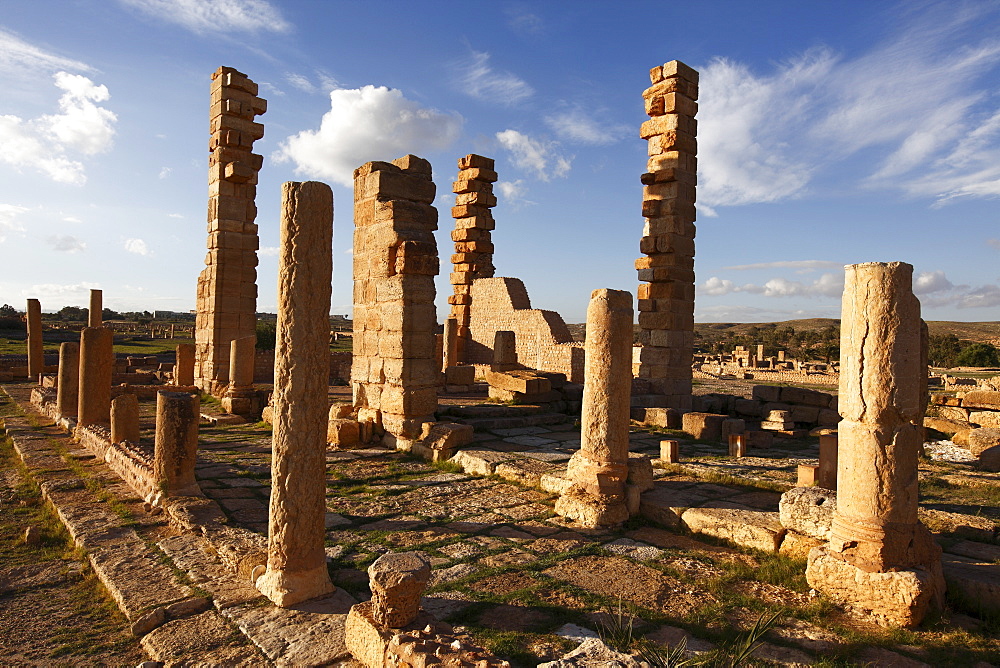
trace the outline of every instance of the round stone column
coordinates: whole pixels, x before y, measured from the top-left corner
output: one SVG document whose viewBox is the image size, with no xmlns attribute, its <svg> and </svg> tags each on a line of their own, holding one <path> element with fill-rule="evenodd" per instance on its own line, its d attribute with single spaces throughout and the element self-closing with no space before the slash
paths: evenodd
<svg viewBox="0 0 1000 668">
<path fill-rule="evenodd" d="M 139 419 L 139 403 L 135 394 L 122 394 L 112 400 L 110 412 L 111 426 L 111 443 L 118 443 L 126 441 L 138 444 L 140 438 Z"/>
<path fill-rule="evenodd" d="M 103 326 L 103 295 L 102 290 L 91 289 L 90 292 L 90 297 L 88 313 L 88 326 L 94 328 Z"/>
<path fill-rule="evenodd" d="M 39 382 L 39 376 L 44 370 L 44 358 L 40 301 L 36 299 L 28 299 L 26 311 L 28 368 L 27 369 L 27 377 L 35 382 Z"/>
<path fill-rule="evenodd" d="M 278 315 L 276 337 L 272 445 L 272 487 L 269 509 L 268 561 L 266 571 L 256 579 L 256 587 L 278 606 L 287 607 L 334 591 L 326 566 L 324 545 L 326 502 L 326 478 L 327 374 L 315 371 L 329 368 L 329 313 L 331 296 L 333 197 L 330 187 L 319 182 L 287 182 L 283 187 L 278 284 Z"/>
<path fill-rule="evenodd" d="M 80 346 L 78 342 L 62 342 L 60 346 L 60 351 L 57 390 L 57 409 L 61 418 L 73 418 L 77 416 L 79 396 Z"/>
<path fill-rule="evenodd" d="M 78 427 L 93 424 L 108 424 L 110 420 L 111 387 L 114 363 L 113 344 L 113 332 L 106 328 L 87 328 L 81 331 L 78 411 L 77 418 Z"/>
<path fill-rule="evenodd" d="M 194 380 L 195 344 L 189 343 L 176 345 L 174 376 L 174 384 L 180 386 L 193 386 Z"/>
<path fill-rule="evenodd" d="M 168 392 L 162 391 L 157 394 L 157 405 L 154 450 L 154 474 L 165 496 L 201 495 L 195 478 L 200 414 L 200 399 L 198 395 L 179 392 Z"/>
</svg>

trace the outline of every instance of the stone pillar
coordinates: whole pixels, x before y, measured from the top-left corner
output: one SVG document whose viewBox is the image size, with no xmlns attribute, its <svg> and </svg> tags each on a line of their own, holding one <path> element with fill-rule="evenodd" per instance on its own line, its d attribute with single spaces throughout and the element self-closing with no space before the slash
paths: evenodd
<svg viewBox="0 0 1000 668">
<path fill-rule="evenodd" d="M 91 289 L 88 313 L 88 327 L 94 328 L 103 326 L 103 295 L 102 290 Z"/>
<path fill-rule="evenodd" d="M 644 186 L 642 213 L 646 220 L 639 250 L 645 255 L 635 263 L 639 275 L 638 304 L 640 333 L 636 393 L 654 395 L 634 398 L 635 406 L 665 406 L 684 411 L 691 410 L 694 321 L 694 256 L 697 142 L 695 115 L 697 111 L 698 72 L 678 61 L 671 61 L 650 71 L 652 86 L 643 93 L 649 120 L 641 125 L 640 136 L 648 141 L 647 172 L 640 177 Z"/>
<path fill-rule="evenodd" d="M 421 552 L 382 554 L 369 568 L 372 611 L 373 620 L 381 625 L 391 628 L 401 628 L 413 622 L 418 615 L 422 593 L 426 589 L 431 573 L 430 563 Z"/>
<path fill-rule="evenodd" d="M 57 389 L 57 408 L 60 418 L 75 418 L 77 415 L 79 395 L 80 348 L 78 342 L 62 342 L 60 346 L 60 350 Z"/>
<path fill-rule="evenodd" d="M 138 443 L 140 439 L 139 420 L 139 406 L 137 397 L 133 394 L 123 394 L 112 400 L 110 412 L 111 420 L 111 443 L 118 443 L 128 441 L 134 443 Z"/>
<path fill-rule="evenodd" d="M 201 494 L 195 476 L 195 468 L 197 460 L 198 432 L 200 417 L 200 400 L 198 395 L 179 392 L 168 392 L 162 391 L 157 393 L 157 401 L 154 452 L 154 475 L 165 496 L 188 496 Z"/>
<path fill-rule="evenodd" d="M 516 334 L 512 331 L 497 331 L 494 337 L 493 356 L 491 366 L 491 370 L 496 371 L 507 371 L 518 367 L 518 358 L 516 348 Z"/>
<path fill-rule="evenodd" d="M 254 117 L 266 112 L 266 101 L 257 96 L 258 86 L 244 74 L 230 67 L 221 67 L 212 75 L 210 111 L 208 233 L 206 267 L 199 276 L 197 291 L 197 315 L 194 335 L 196 348 L 195 376 L 197 385 L 204 391 L 218 395 L 229 382 L 230 341 L 255 334 L 256 320 L 258 227 L 254 222 L 257 214 L 255 199 L 257 180 L 263 157 L 252 152 L 253 142 L 263 137 L 264 125 L 254 122 Z"/>
<path fill-rule="evenodd" d="M 113 343 L 113 332 L 105 327 L 93 328 L 88 327 L 81 332 L 79 381 L 77 423 L 79 427 L 94 424 L 110 424 L 111 387 L 114 364 Z"/>
<path fill-rule="evenodd" d="M 283 185 L 279 265 L 277 334 L 273 404 L 272 461 L 272 482 L 269 512 L 268 564 L 265 572 L 256 579 L 256 587 L 275 604 L 284 608 L 334 591 L 327 571 L 324 544 L 326 503 L 325 460 L 328 409 L 327 393 L 329 354 L 329 313 L 331 296 L 333 197 L 330 187 L 319 182 L 289 183 Z"/>
<path fill-rule="evenodd" d="M 942 604 L 944 585 L 940 561 L 941 549 L 918 519 L 918 456 L 922 443 L 921 423 L 927 399 L 919 300 L 912 293 L 912 267 L 904 262 L 847 265 L 842 314 L 839 408 L 842 419 L 838 428 L 838 505 L 833 517 L 830 543 L 811 551 L 806 575 L 810 585 L 849 607 L 863 611 L 881 625 L 912 626 L 919 624 L 929 610 Z"/>
<path fill-rule="evenodd" d="M 442 370 L 446 370 L 449 366 L 457 366 L 459 363 L 459 353 L 458 320 L 454 316 L 450 316 L 444 321 L 443 340 L 443 357 Z"/>
<path fill-rule="evenodd" d="M 455 244 L 455 253 L 452 257 L 453 266 L 450 281 L 454 288 L 454 294 L 448 297 L 452 315 L 457 321 L 457 352 L 459 357 L 453 358 L 452 366 L 461 362 L 465 342 L 470 339 L 470 329 L 471 289 L 473 281 L 478 278 L 492 278 L 496 272 L 493 263 L 494 247 L 491 240 L 491 232 L 496 225 L 490 209 L 498 203 L 493 191 L 493 184 L 498 179 L 493 159 L 469 153 L 458 161 L 459 173 L 452 187 L 456 196 L 452 214 L 456 224 L 451 237 Z"/>
<path fill-rule="evenodd" d="M 27 350 L 28 362 L 27 377 L 35 382 L 39 382 L 39 376 L 44 370 L 44 357 L 40 301 L 36 299 L 28 299 L 26 311 L 27 337 Z"/>
<path fill-rule="evenodd" d="M 628 476 L 631 372 L 633 329 L 632 295 L 627 292 L 603 289 L 592 293 L 587 315 L 585 375 L 581 421 L 581 448 L 570 460 L 566 474 L 573 484 L 556 502 L 555 512 L 590 526 L 614 525 L 628 519 L 629 513 L 626 503 L 625 485 Z"/>
<path fill-rule="evenodd" d="M 190 386 L 194 384 L 195 344 L 180 344 L 176 346 L 176 354 L 174 372 L 174 384 L 180 386 Z"/>
<path fill-rule="evenodd" d="M 819 436 L 819 464 L 817 476 L 817 483 L 820 487 L 833 490 L 837 490 L 838 445 L 838 434 L 825 434 Z"/>
<path fill-rule="evenodd" d="M 256 336 L 249 336 L 231 340 L 230 361 L 230 388 L 247 388 L 253 386 Z"/>
<path fill-rule="evenodd" d="M 441 364 L 436 357 L 435 277 L 440 269 L 434 232 L 437 226 L 437 211 L 432 205 L 436 192 L 430 162 L 409 154 L 392 162 L 370 162 L 355 170 L 354 299 L 354 354 L 351 373 L 354 401 L 366 440 L 384 432 L 383 444 L 406 451 L 422 436 L 424 424 L 434 421 Z"/>
</svg>

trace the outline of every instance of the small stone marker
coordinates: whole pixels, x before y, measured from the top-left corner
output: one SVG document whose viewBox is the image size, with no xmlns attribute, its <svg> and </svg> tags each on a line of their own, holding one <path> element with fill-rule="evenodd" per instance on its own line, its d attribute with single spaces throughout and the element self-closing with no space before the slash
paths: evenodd
<svg viewBox="0 0 1000 668">
<path fill-rule="evenodd" d="M 28 299 L 26 311 L 27 335 L 27 351 L 28 359 L 27 377 L 35 382 L 39 382 L 39 374 L 43 373 L 44 364 L 41 313 L 40 301 L 36 299 Z"/>
<path fill-rule="evenodd" d="M 111 442 L 116 444 L 127 441 L 133 443 L 138 443 L 140 438 L 139 419 L 139 406 L 137 397 L 133 394 L 123 394 L 112 400 L 110 412 L 111 420 Z"/>
<path fill-rule="evenodd" d="M 390 628 L 399 628 L 411 623 L 417 617 L 422 594 L 430 578 L 431 568 L 426 556 L 417 552 L 391 553 L 382 555 L 369 567 L 370 587 L 372 594 L 372 615 L 375 621 Z"/>
<path fill-rule="evenodd" d="M 57 408 L 60 418 L 76 418 L 78 409 L 79 375 L 80 366 L 79 361 L 79 342 L 62 342 L 60 346 L 57 389 Z"/>
<path fill-rule="evenodd" d="M 745 434 L 730 434 L 728 439 L 729 455 L 732 457 L 745 457 L 747 454 L 747 440 Z"/>
<path fill-rule="evenodd" d="M 666 463 L 675 464 L 679 462 L 679 441 L 671 439 L 660 440 L 660 459 L 662 463 Z"/>
<path fill-rule="evenodd" d="M 797 478 L 796 487 L 806 487 L 816 485 L 818 480 L 818 476 L 819 466 L 813 465 L 800 464 L 797 468 Z"/>
</svg>

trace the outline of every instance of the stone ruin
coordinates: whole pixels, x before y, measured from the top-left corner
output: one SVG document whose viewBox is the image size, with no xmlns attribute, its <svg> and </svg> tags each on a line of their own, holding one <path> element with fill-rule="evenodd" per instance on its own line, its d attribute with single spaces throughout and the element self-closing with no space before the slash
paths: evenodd
<svg viewBox="0 0 1000 668">
<path fill-rule="evenodd" d="M 229 67 L 213 74 L 208 266 L 199 277 L 196 343 L 177 348 L 171 391 L 157 391 L 155 443 L 139 443 L 138 400 L 143 393 L 114 391 L 113 332 L 100 322 L 100 295 L 91 298 L 91 321 L 76 343 L 62 343 L 55 387 L 39 389 L 35 403 L 57 418 L 158 512 L 166 509 L 175 523 L 206 538 L 225 565 L 282 609 L 337 594 L 328 574 L 324 544 L 327 446 L 382 445 L 441 462 L 473 440 L 473 426 L 439 421 L 438 395 L 453 369 L 481 367 L 493 389 L 537 399 L 568 380 L 583 380 L 580 444 L 562 474 L 545 473 L 532 480 L 557 496 L 555 512 L 582 527 L 613 527 L 635 516 L 769 551 L 808 552 L 807 581 L 836 601 L 885 625 L 915 626 L 944 600 L 941 550 L 917 518 L 917 463 L 926 398 L 926 334 L 911 286 L 912 267 L 901 263 L 850 265 L 844 294 L 840 399 L 807 389 L 758 386 L 751 399 L 691 393 L 697 72 L 677 61 L 652 69 L 641 136 L 650 143 L 642 209 L 646 220 L 638 262 L 640 346 L 633 348 L 633 296 L 625 291 L 595 290 L 590 297 L 584 346 L 562 339 L 565 325 L 556 313 L 532 310 L 520 280 L 493 276 L 493 160 L 470 154 L 458 161 L 451 308 L 438 352 L 434 278 L 439 272 L 431 163 L 414 155 L 362 165 L 354 174 L 354 317 L 351 404 L 328 406 L 329 322 L 333 207 L 330 187 L 316 182 L 283 185 L 274 393 L 268 410 L 273 427 L 268 539 L 213 518 L 197 481 L 199 403 L 196 389 L 221 395 L 229 412 L 255 411 L 253 338 L 257 239 L 253 201 L 260 158 L 249 151 L 264 129 L 252 119 L 266 108 L 251 80 Z M 800 468 L 800 487 L 784 495 L 778 513 L 763 514 L 742 506 L 704 505 L 695 490 L 681 499 L 669 488 L 656 488 L 650 459 L 629 451 L 630 417 L 651 425 L 683 429 L 697 438 L 727 442 L 733 457 L 743 457 L 769 437 L 814 425 L 839 426 L 840 435 L 824 433 L 818 466 Z M 346 619 L 346 643 L 356 658 L 367 666 L 506 665 L 462 640 L 418 608 L 431 566 L 421 553 L 384 554 L 370 566 L 372 601 L 354 605 Z M 28 377 L 42 378 L 40 303 L 28 300 Z M 453 459 L 469 473 L 500 474 L 497 460 L 482 466 L 469 449 Z M 676 463 L 680 456 L 677 440 L 661 442 L 661 463 Z M 968 409 L 982 406 L 973 395 L 965 397 Z M 761 422 L 760 431 L 746 429 L 750 420 Z"/>
</svg>

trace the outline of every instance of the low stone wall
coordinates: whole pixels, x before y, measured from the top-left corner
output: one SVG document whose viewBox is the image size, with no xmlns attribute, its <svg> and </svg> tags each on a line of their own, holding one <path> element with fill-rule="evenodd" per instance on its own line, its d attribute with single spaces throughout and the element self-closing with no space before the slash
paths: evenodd
<svg viewBox="0 0 1000 668">
<path fill-rule="evenodd" d="M 800 428 L 826 427 L 835 428 L 840 420 L 836 396 L 819 391 L 800 388 L 765 385 L 757 385 L 753 387 L 751 399 L 725 394 L 695 395 L 694 400 L 694 411 L 727 414 L 750 421 L 766 419 L 771 411 L 790 411 L 792 421 Z"/>
<path fill-rule="evenodd" d="M 494 338 L 497 331 L 515 331 L 518 363 L 528 368 L 565 374 L 569 382 L 582 383 L 584 372 L 584 353 L 583 344 L 574 340 L 561 316 L 556 312 L 531 308 L 530 300 L 523 282 L 516 278 L 497 277 L 476 279 L 471 287 L 471 301 L 470 339 L 466 342 L 462 360 L 469 364 L 488 364 L 492 361 Z"/>
<path fill-rule="evenodd" d="M 160 491 L 154 475 L 152 448 L 145 448 L 136 443 L 126 442 L 112 444 L 110 440 L 110 430 L 102 425 L 89 425 L 75 428 L 74 437 L 92 453 L 106 462 L 109 467 L 143 499 L 150 502 L 160 496 Z"/>
</svg>

